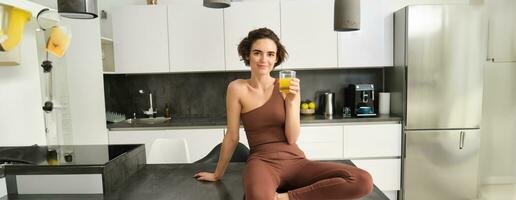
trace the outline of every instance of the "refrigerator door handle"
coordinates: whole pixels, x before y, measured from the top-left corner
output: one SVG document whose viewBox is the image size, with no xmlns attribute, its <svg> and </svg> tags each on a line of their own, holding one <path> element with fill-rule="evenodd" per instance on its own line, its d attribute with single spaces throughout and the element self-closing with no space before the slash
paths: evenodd
<svg viewBox="0 0 516 200">
<path fill-rule="evenodd" d="M 464 147 L 465 133 L 466 132 L 462 131 L 460 133 L 460 138 L 459 149 L 463 149 Z"/>
</svg>

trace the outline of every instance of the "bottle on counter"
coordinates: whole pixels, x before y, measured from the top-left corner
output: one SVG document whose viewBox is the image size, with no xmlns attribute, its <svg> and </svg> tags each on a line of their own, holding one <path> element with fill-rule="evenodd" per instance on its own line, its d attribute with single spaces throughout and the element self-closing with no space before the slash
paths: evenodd
<svg viewBox="0 0 516 200">
<path fill-rule="evenodd" d="M 164 110 L 164 117 L 166 118 L 170 118 L 171 116 L 170 108 L 169 108 L 168 104 L 166 104 Z"/>
</svg>

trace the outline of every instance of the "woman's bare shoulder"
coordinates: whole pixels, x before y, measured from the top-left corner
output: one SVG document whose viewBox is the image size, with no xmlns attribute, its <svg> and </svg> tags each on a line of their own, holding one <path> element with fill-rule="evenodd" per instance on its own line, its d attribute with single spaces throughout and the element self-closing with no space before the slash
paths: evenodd
<svg viewBox="0 0 516 200">
<path fill-rule="evenodd" d="M 228 86 L 228 92 L 230 91 L 235 93 L 238 94 L 245 92 L 245 88 L 246 89 L 248 84 L 247 79 L 238 79 L 231 81 Z"/>
</svg>

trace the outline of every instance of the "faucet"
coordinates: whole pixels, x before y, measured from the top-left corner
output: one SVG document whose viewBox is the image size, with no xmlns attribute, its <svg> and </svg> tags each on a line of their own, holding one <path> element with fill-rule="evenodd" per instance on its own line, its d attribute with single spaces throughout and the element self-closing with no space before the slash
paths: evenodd
<svg viewBox="0 0 516 200">
<path fill-rule="evenodd" d="M 144 110 L 143 112 L 144 114 L 149 116 L 149 118 L 154 117 L 152 116 L 158 112 L 154 110 L 152 100 L 152 94 L 153 93 L 149 92 L 149 104 L 150 106 L 148 110 Z M 139 92 L 140 94 L 144 94 L 144 91 L 140 89 Z"/>
</svg>

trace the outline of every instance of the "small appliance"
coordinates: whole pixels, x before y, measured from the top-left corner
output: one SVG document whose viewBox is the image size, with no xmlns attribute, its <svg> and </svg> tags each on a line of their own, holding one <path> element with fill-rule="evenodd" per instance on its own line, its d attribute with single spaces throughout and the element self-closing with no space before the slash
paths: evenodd
<svg viewBox="0 0 516 200">
<path fill-rule="evenodd" d="M 335 94 L 336 93 L 327 91 L 321 94 L 320 93 L 319 100 L 318 112 L 319 114 L 328 115 L 333 115 L 335 112 Z"/>
<path fill-rule="evenodd" d="M 345 106 L 351 109 L 352 116 L 357 117 L 362 117 L 375 116 L 377 115 L 375 111 L 374 104 L 375 99 L 374 84 L 350 84 L 345 90 L 344 97 L 345 101 L 344 102 Z"/>
</svg>

